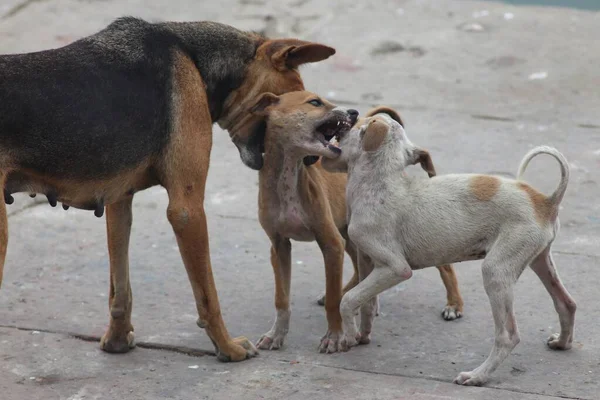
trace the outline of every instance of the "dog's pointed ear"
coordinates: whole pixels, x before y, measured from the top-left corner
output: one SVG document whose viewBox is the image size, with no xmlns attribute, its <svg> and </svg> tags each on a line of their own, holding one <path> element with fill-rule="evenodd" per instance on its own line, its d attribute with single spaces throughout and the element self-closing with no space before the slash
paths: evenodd
<svg viewBox="0 0 600 400">
<path fill-rule="evenodd" d="M 420 148 L 415 148 L 412 154 L 413 159 L 412 160 L 412 164 L 414 165 L 418 163 L 420 164 L 423 170 L 427 172 L 427 173 L 430 178 L 436 176 L 435 168 L 433 164 L 432 159 L 428 151 Z"/>
<path fill-rule="evenodd" d="M 364 135 L 362 138 L 362 146 L 363 150 L 368 152 L 375 151 L 379 149 L 383 143 L 389 131 L 389 125 L 382 121 L 376 119 L 372 119 L 364 129 Z"/>
<path fill-rule="evenodd" d="M 366 115 L 366 117 L 369 117 L 382 113 L 389 115 L 391 118 L 397 122 L 404 128 L 404 124 L 398 112 L 391 108 L 386 106 L 379 106 L 370 110 Z"/>
<path fill-rule="evenodd" d="M 270 106 L 278 104 L 280 100 L 279 97 L 272 93 L 267 92 L 262 94 L 258 96 L 250 107 L 249 112 L 256 115 L 264 116 L 268 114 L 268 110 L 267 110 Z"/>
<path fill-rule="evenodd" d="M 273 64 L 278 70 L 283 71 L 287 69 L 294 69 L 303 64 L 316 62 L 324 60 L 335 54 L 335 49 L 328 46 L 316 43 L 303 41 L 295 39 L 282 39 L 270 41 L 267 53 L 271 56 L 271 60 Z"/>
</svg>

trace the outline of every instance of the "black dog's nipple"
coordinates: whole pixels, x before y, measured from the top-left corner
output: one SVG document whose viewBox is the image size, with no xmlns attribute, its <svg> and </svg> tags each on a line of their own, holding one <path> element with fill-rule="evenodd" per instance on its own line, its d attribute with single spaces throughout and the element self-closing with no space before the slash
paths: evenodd
<svg viewBox="0 0 600 400">
<path fill-rule="evenodd" d="M 101 200 L 96 204 L 96 208 L 94 212 L 94 215 L 99 218 L 103 216 L 104 212 L 104 202 L 105 201 Z"/>
<path fill-rule="evenodd" d="M 8 192 L 5 189 L 4 194 L 4 200 L 6 204 L 10 204 L 9 205 L 14 203 L 14 199 L 12 195 Z"/>
<path fill-rule="evenodd" d="M 70 206 L 63 203 L 62 206 L 63 210 L 68 210 Z"/>
<path fill-rule="evenodd" d="M 35 198 L 36 197 L 36 193 L 30 193 L 29 196 L 31 198 Z"/>
<path fill-rule="evenodd" d="M 47 199 L 49 203 L 52 207 L 56 207 L 57 203 L 57 194 L 53 192 L 51 192 L 46 194 Z"/>
</svg>

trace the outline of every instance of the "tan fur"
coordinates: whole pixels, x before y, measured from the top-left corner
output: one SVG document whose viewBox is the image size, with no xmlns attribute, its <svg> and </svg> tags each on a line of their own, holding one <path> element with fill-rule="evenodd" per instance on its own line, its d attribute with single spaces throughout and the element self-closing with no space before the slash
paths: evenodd
<svg viewBox="0 0 600 400">
<path fill-rule="evenodd" d="M 454 309 L 461 313 L 463 312 L 464 303 L 458 287 L 457 277 L 454 269 L 452 265 L 447 264 L 442 266 L 437 267 L 447 292 L 447 306 L 454 307 Z"/>
<path fill-rule="evenodd" d="M 477 175 L 471 179 L 470 184 L 470 189 L 473 194 L 478 200 L 483 201 L 490 201 L 495 195 L 498 191 L 500 186 L 500 180 L 494 176 L 482 175 Z"/>
<path fill-rule="evenodd" d="M 206 178 L 208 173 L 212 139 L 212 125 L 203 81 L 192 60 L 183 55 L 177 55 L 174 68 L 174 119 L 173 136 L 160 169 L 161 182 L 167 190 L 169 197 L 167 216 L 174 230 L 196 301 L 199 317 L 198 325 L 206 328 L 206 332 L 216 346 L 219 358 L 228 361 L 239 361 L 253 355 L 253 346 L 246 338 L 231 339 L 222 318 L 210 261 L 206 215 L 203 208 Z"/>
<path fill-rule="evenodd" d="M 404 124 L 398 112 L 395 110 L 389 107 L 385 106 L 378 106 L 368 111 L 365 115 L 366 117 L 370 117 L 381 113 L 389 115 L 389 116 L 397 122 L 404 127 Z"/>
<path fill-rule="evenodd" d="M 273 60 L 274 49 L 280 49 L 285 42 L 270 40 L 261 45 L 257 50 L 256 57 L 248 66 L 247 77 L 240 87 L 232 92 L 225 103 L 224 110 L 225 115 L 219 123 L 224 129 L 228 129 L 233 140 L 245 143 L 249 140 L 255 125 L 259 122 L 260 118 L 247 112 L 250 107 L 250 103 L 261 93 L 270 92 L 277 95 L 288 92 L 304 90 L 303 82 L 298 69 L 281 68 L 279 59 Z"/>
<path fill-rule="evenodd" d="M 552 218 L 555 212 L 553 207 L 547 196 L 541 193 L 527 184 L 523 182 L 517 182 L 517 187 L 522 190 L 527 194 L 529 198 L 535 213 L 537 221 L 541 224 L 547 224 Z"/>
<path fill-rule="evenodd" d="M 130 231 L 132 220 L 132 196 L 121 201 L 107 206 L 106 219 L 109 256 L 110 260 L 110 286 L 109 297 L 110 323 L 108 328 L 101 340 L 101 348 L 113 353 L 123 353 L 135 346 L 134 331 L 131 321 L 132 303 L 133 299 L 129 277 L 129 267 L 128 254 Z"/>
<path fill-rule="evenodd" d="M 369 124 L 364 135 L 363 142 L 363 149 L 366 151 L 376 151 L 382 144 L 385 139 L 389 129 L 389 126 L 385 123 L 374 118 Z"/>
</svg>

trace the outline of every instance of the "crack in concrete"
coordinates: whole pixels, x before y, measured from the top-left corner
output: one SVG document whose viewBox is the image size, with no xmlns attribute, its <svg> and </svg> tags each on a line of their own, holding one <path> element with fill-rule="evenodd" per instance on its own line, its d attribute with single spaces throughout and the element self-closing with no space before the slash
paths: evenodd
<svg viewBox="0 0 600 400">
<path fill-rule="evenodd" d="M 407 378 L 410 379 L 419 379 L 429 381 L 434 381 L 444 383 L 452 383 L 447 380 L 435 377 L 428 377 L 420 375 L 415 375 L 383 372 L 377 371 L 372 371 L 361 369 L 351 368 L 339 366 L 322 364 L 313 362 L 305 362 L 305 364 L 315 366 L 349 371 L 360 372 L 368 374 L 381 375 L 386 376 Z M 587 400 L 594 400 L 589 398 L 574 397 L 563 395 L 547 395 L 547 394 L 530 391 L 494 386 L 487 384 L 481 387 L 494 390 L 505 391 L 522 394 L 526 394 L 546 397 L 550 399 Z M 282 359 L 278 361 L 289 363 L 291 361 Z"/>
<path fill-rule="evenodd" d="M 29 6 L 34 3 L 46 1 L 49 1 L 47 0 L 26 0 L 16 5 L 7 12 L 7 13 L 2 16 L 2 19 L 7 19 L 15 16 L 21 12 Z"/>
<path fill-rule="evenodd" d="M 192 348 L 184 346 L 177 346 L 152 342 L 136 341 L 136 347 L 152 350 L 157 350 L 168 351 L 195 357 L 201 357 L 207 355 L 216 356 L 216 352 L 212 351 Z M 101 338 L 97 336 L 84 334 L 74 333 L 68 331 L 64 331 L 48 329 L 42 329 L 18 326 L 14 325 L 4 325 L 0 324 L 0 328 L 11 329 L 28 332 L 34 332 L 34 331 L 43 333 L 64 335 L 72 338 L 88 342 L 100 342 Z"/>
<path fill-rule="evenodd" d="M 323 364 L 315 362 L 302 362 L 308 365 L 368 374 L 414 379 L 418 379 L 443 383 L 452 383 L 447 380 L 438 377 L 383 372 L 379 371 L 373 371 L 362 369 Z M 163 344 L 151 342 L 136 342 L 137 347 L 152 350 L 156 350 L 167 351 L 195 357 L 201 357 L 207 355 L 212 356 L 216 356 L 215 352 L 206 350 L 192 348 L 184 346 L 179 346 Z M 0 325 L 0 328 L 31 332 L 37 331 L 43 333 L 64 335 L 76 339 L 88 342 L 100 342 L 100 337 L 92 335 L 74 333 L 66 331 L 53 330 L 49 329 L 38 329 L 13 325 Z M 565 395 L 551 395 L 524 390 L 485 385 L 484 388 L 515 393 L 542 396 L 551 399 L 586 400 L 594 400 L 588 398 L 567 396 Z M 277 362 L 289 363 L 293 360 L 281 359 L 276 359 Z"/>
</svg>

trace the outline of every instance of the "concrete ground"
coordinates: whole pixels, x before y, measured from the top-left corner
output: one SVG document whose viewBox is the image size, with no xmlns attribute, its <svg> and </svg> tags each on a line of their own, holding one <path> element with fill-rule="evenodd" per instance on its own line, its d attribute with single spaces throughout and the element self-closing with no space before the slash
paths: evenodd
<svg viewBox="0 0 600 400">
<path fill-rule="evenodd" d="M 450 383 L 460 371 L 470 370 L 483 362 L 493 342 L 493 324 L 477 261 L 458 265 L 458 278 L 466 304 L 464 318 L 446 323 L 440 316 L 445 294 L 436 269 L 428 269 L 381 296 L 382 315 L 377 318 L 372 343 L 344 354 L 322 355 L 315 351 L 326 326 L 324 311 L 314 302 L 324 287 L 322 260 L 316 244 L 294 244 L 293 312 L 291 330 L 284 348 L 237 365 L 217 362 L 209 338 L 198 328 L 191 290 L 165 213 L 167 198 L 164 189 L 154 188 L 136 196 L 130 255 L 134 305 L 133 319 L 140 346 L 127 355 L 106 355 L 96 343 L 107 325 L 108 260 L 104 221 L 88 212 L 55 208 L 20 195 L 9 208 L 10 238 L 3 285 L 0 295 L 0 399 L 234 399 L 238 398 L 289 399 L 505 399 L 600 399 L 599 283 L 600 237 L 600 181 L 595 173 L 600 165 L 600 13 L 562 8 L 519 7 L 496 2 L 421 0 L 392 1 L 246 0 L 197 1 L 189 0 L 4 0 L 0 5 L 0 53 L 22 52 L 57 47 L 94 32 L 120 15 L 135 15 L 151 20 L 217 20 L 245 29 L 266 30 L 272 35 L 318 40 L 338 48 L 333 59 L 303 68 L 306 86 L 340 104 L 366 111 L 373 104 L 388 104 L 400 110 L 412 140 L 431 151 L 439 173 L 478 172 L 514 175 L 521 157 L 534 145 L 549 144 L 564 152 L 571 165 L 571 182 L 561 210 L 562 229 L 554 247 L 557 266 L 565 283 L 579 305 L 573 350 L 557 353 L 545 347 L 545 339 L 559 327 L 550 297 L 531 271 L 525 271 L 515 290 L 516 309 L 522 340 L 484 388 L 465 388 Z M 272 272 L 269 263 L 269 243 L 257 220 L 257 173 L 244 167 L 227 134 L 216 128 L 206 200 L 213 265 L 225 320 L 232 335 L 245 335 L 255 340 L 271 326 L 274 317 Z M 552 159 L 541 157 L 530 166 L 527 178 L 547 194 L 555 187 L 560 172 Z"/>
</svg>

